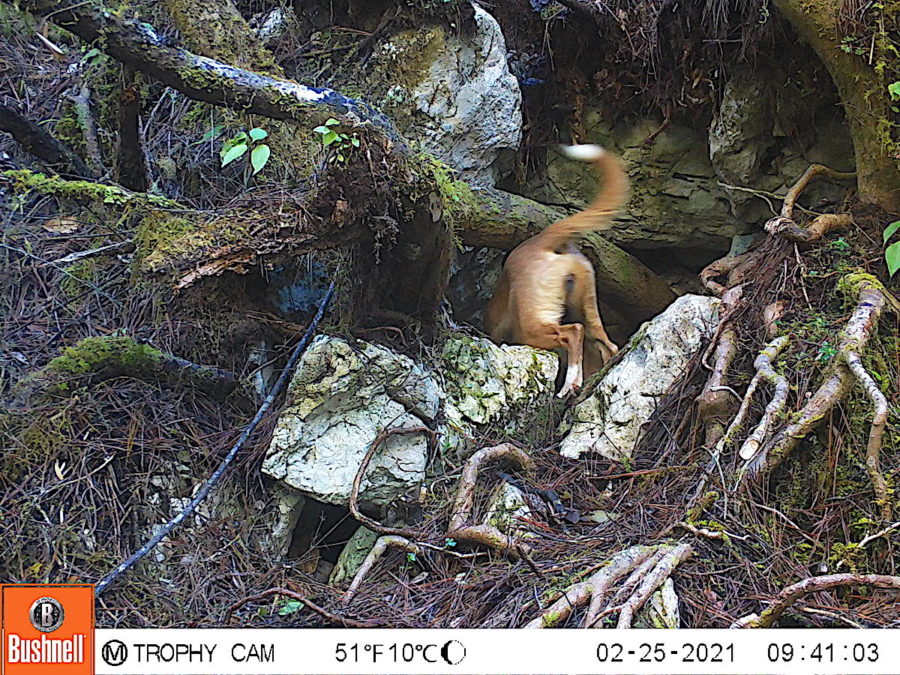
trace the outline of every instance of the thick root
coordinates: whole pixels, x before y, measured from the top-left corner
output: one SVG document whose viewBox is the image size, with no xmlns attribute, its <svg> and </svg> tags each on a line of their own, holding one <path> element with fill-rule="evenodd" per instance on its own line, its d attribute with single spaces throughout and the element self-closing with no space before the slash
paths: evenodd
<svg viewBox="0 0 900 675">
<path fill-rule="evenodd" d="M 850 363 L 856 361 L 877 328 L 878 321 L 885 308 L 889 306 L 888 293 L 874 277 L 860 273 L 854 273 L 843 278 L 837 286 L 848 292 L 856 292 L 857 305 L 840 336 L 838 353 L 841 357 L 836 361 L 833 371 L 791 423 L 778 432 L 748 464 L 747 469 L 751 475 L 757 474 L 761 478 L 767 476 L 788 457 L 802 440 L 808 436 L 831 411 L 837 403 L 847 395 L 856 377 Z M 875 403 L 876 413 L 867 453 L 867 466 L 871 475 L 877 472 L 877 478 L 873 478 L 877 499 L 887 495 L 878 465 L 878 460 L 884 423 L 883 415 L 884 409 L 866 386 L 867 391 Z M 870 379 L 873 389 L 877 391 L 877 387 Z M 882 511 L 887 502 L 882 502 Z M 858 372 L 861 366 L 855 366 Z"/>
<path fill-rule="evenodd" d="M 895 576 L 868 574 L 848 574 L 827 575 L 809 578 L 787 587 L 779 593 L 770 607 L 763 611 L 761 615 L 751 615 L 740 619 L 733 623 L 731 628 L 769 628 L 798 600 L 806 594 L 842 586 L 855 585 L 869 585 L 877 588 L 896 589 L 900 592 L 900 576 Z"/>
<path fill-rule="evenodd" d="M 531 470 L 535 464 L 525 451 L 510 444 L 506 443 L 476 451 L 467 462 L 463 470 L 448 527 L 447 536 L 461 543 L 486 546 L 495 550 L 502 551 L 514 557 L 527 552 L 527 547 L 494 527 L 487 525 L 468 525 L 471 519 L 476 485 L 479 473 L 486 463 L 503 460 L 511 462 L 521 470 Z"/>
<path fill-rule="evenodd" d="M 615 612 L 619 613 L 617 628 L 630 628 L 635 614 L 673 572 L 676 566 L 688 558 L 694 550 L 687 543 L 676 546 L 634 546 L 613 556 L 606 565 L 586 580 L 573 585 L 537 618 L 526 624 L 525 628 L 545 628 L 555 626 L 566 620 L 577 607 L 590 603 L 583 623 L 585 628 L 602 627 L 599 623 L 602 618 Z M 616 584 L 627 576 L 615 594 L 611 592 Z"/>
</svg>

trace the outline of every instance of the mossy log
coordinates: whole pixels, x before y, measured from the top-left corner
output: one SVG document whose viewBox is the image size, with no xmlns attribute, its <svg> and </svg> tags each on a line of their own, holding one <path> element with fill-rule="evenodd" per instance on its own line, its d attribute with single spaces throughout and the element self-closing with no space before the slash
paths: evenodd
<svg viewBox="0 0 900 675">
<path fill-rule="evenodd" d="M 121 12 L 110 10 L 91 0 L 84 2 L 69 0 L 24 0 L 14 3 L 9 0 L 1 1 L 50 20 L 58 26 L 103 49 L 107 54 L 138 71 L 146 73 L 194 99 L 279 120 L 292 120 L 311 125 L 320 124 L 326 116 L 334 117 L 348 126 L 370 126 L 400 148 L 405 145 L 390 119 L 364 103 L 347 97 L 328 88 L 312 87 L 246 70 L 167 44 L 149 24 L 126 18 Z"/>
<path fill-rule="evenodd" d="M 18 384 L 13 394 L 14 405 L 23 406 L 42 396 L 65 394 L 75 387 L 123 376 L 150 382 L 160 382 L 170 386 L 190 385 L 217 399 L 224 398 L 236 388 L 237 380 L 232 373 L 214 367 L 199 365 L 161 351 L 147 344 L 140 343 L 129 337 L 94 337 L 83 339 L 74 346 L 65 348 L 62 354 L 49 362 L 46 366 L 27 377 Z"/>
</svg>

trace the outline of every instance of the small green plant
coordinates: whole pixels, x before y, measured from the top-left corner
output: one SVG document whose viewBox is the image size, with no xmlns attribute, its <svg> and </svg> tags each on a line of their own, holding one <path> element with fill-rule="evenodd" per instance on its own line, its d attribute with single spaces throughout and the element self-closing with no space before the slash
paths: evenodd
<svg viewBox="0 0 900 675">
<path fill-rule="evenodd" d="M 457 542 L 452 538 L 446 538 L 445 541 L 445 547 L 447 548 L 451 548 L 456 546 Z"/>
<path fill-rule="evenodd" d="M 259 173 L 266 165 L 271 155 L 271 150 L 268 144 L 259 143 L 268 136 L 268 132 L 261 128 L 256 127 L 247 132 L 241 132 L 232 138 L 224 142 L 220 152 L 221 164 L 223 168 L 234 161 L 240 158 L 249 152 L 249 166 L 252 170 L 251 176 Z"/>
<path fill-rule="evenodd" d="M 352 149 L 360 147 L 360 139 L 355 135 L 351 136 L 345 133 L 341 133 L 333 128 L 341 124 L 336 118 L 329 118 L 324 124 L 313 129 L 314 132 L 320 134 L 323 147 L 327 148 L 332 146 L 335 151 L 328 159 L 329 162 L 335 162 L 343 163 L 347 161 L 347 157 Z"/>
<path fill-rule="evenodd" d="M 295 600 L 288 600 L 278 611 L 279 616 L 287 616 L 295 613 L 299 611 L 303 607 L 303 603 L 299 601 Z"/>
<path fill-rule="evenodd" d="M 839 254 L 846 254 L 851 249 L 850 245 L 845 239 L 841 238 L 837 238 L 829 243 L 829 248 L 830 248 Z"/>
<path fill-rule="evenodd" d="M 816 360 L 821 361 L 828 361 L 832 359 L 837 353 L 837 349 L 832 345 L 826 341 L 827 342 L 823 342 L 819 349 Z"/>
<path fill-rule="evenodd" d="M 900 240 L 888 246 L 888 242 L 900 229 L 900 220 L 892 223 L 886 227 L 883 233 L 883 241 L 886 246 L 885 253 L 885 259 L 891 278 L 900 268 Z"/>
<path fill-rule="evenodd" d="M 900 81 L 896 81 L 888 84 L 888 90 L 891 101 L 900 101 Z"/>
<path fill-rule="evenodd" d="M 417 558 L 416 554 L 413 552 L 408 552 L 406 556 L 408 561 L 410 562 L 414 562 L 418 559 Z"/>
</svg>

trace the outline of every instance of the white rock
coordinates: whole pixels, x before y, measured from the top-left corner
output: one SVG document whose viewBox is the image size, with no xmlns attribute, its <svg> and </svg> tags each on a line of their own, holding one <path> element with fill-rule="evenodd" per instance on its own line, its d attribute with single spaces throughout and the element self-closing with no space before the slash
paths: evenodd
<svg viewBox="0 0 900 675">
<path fill-rule="evenodd" d="M 366 450 L 384 428 L 420 426 L 435 419 L 440 406 L 441 391 L 432 374 L 406 357 L 369 343 L 356 342 L 352 345 L 343 339 L 319 336 L 303 355 L 289 388 L 289 403 L 279 418 L 262 472 L 320 501 L 343 505 L 348 503 L 353 481 Z M 427 437 L 423 433 L 388 438 L 371 462 L 361 488 L 360 501 L 376 505 L 385 505 L 423 480 L 427 456 Z"/>
<path fill-rule="evenodd" d="M 466 437 L 476 435 L 479 428 L 488 425 L 511 437 L 521 437 L 539 421 L 541 410 L 547 411 L 553 404 L 554 385 L 558 366 L 558 357 L 554 353 L 523 346 L 497 345 L 487 339 L 459 335 L 451 337 L 446 341 L 441 359 L 441 367 L 447 398 L 444 411 L 448 430 L 447 446 L 463 450 Z"/>
<path fill-rule="evenodd" d="M 395 85 L 388 93 L 385 104 L 403 109 L 412 106 L 420 113 L 404 125 L 404 134 L 421 142 L 425 150 L 459 171 L 461 178 L 475 185 L 493 186 L 498 176 L 497 160 L 501 152 L 517 150 L 522 134 L 521 93 L 517 81 L 508 68 L 505 40 L 498 22 L 479 5 L 474 4 L 474 28 L 461 30 L 449 29 L 441 25 L 427 30 L 403 31 L 378 47 L 377 55 L 385 65 L 389 80 L 394 64 L 400 73 L 408 73 L 411 63 L 416 62 L 416 81 L 408 86 Z"/>
<path fill-rule="evenodd" d="M 521 520 L 532 517 L 532 512 L 522 491 L 505 481 L 500 484 L 495 489 L 489 501 L 489 505 L 482 523 L 495 527 L 506 535 L 528 538 L 536 536 L 523 528 Z"/>
<path fill-rule="evenodd" d="M 716 298 L 694 295 L 686 295 L 679 298 L 663 313 L 644 325 L 630 341 L 620 361 L 609 370 L 595 388 L 593 394 L 573 409 L 570 420 L 563 424 L 571 427 L 561 444 L 560 454 L 574 459 L 587 452 L 595 452 L 614 460 L 629 459 L 641 433 L 642 425 L 649 420 L 659 400 L 684 373 L 687 366 L 706 338 L 710 337 L 717 324 L 720 301 Z"/>
</svg>

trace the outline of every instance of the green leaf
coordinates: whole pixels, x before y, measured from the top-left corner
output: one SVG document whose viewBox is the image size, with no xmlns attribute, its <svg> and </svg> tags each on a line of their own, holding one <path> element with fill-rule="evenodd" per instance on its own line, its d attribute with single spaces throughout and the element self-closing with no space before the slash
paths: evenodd
<svg viewBox="0 0 900 675">
<path fill-rule="evenodd" d="M 891 100 L 900 100 L 900 81 L 896 81 L 888 85 L 888 91 L 890 95 Z"/>
<path fill-rule="evenodd" d="M 360 147 L 360 142 L 359 138 L 355 137 L 351 138 L 351 144 L 355 147 Z"/>
<path fill-rule="evenodd" d="M 263 169 L 268 161 L 271 154 L 270 146 L 263 144 L 253 149 L 250 159 L 254 175 Z"/>
<path fill-rule="evenodd" d="M 254 141 L 258 141 L 263 139 L 268 136 L 268 132 L 261 128 L 255 128 L 249 131 L 249 137 Z"/>
<path fill-rule="evenodd" d="M 885 252 L 885 258 L 890 276 L 892 277 L 900 268 L 900 242 L 896 242 L 887 248 Z"/>
<path fill-rule="evenodd" d="M 885 229 L 883 233 L 883 243 L 887 244 L 889 240 L 900 228 L 900 219 L 888 225 Z"/>
<path fill-rule="evenodd" d="M 329 133 L 330 131 L 329 127 L 323 126 L 318 126 L 313 129 L 313 132 L 318 133 L 323 135 Z"/>
<path fill-rule="evenodd" d="M 225 152 L 222 156 L 222 167 L 226 166 L 246 153 L 248 148 L 245 142 L 240 144 L 235 145 Z"/>
<path fill-rule="evenodd" d="M 303 607 L 303 603 L 299 601 L 295 600 L 291 600 L 287 602 L 279 609 L 278 614 L 281 616 L 287 616 L 297 612 Z"/>
<path fill-rule="evenodd" d="M 334 132 L 329 130 L 327 134 L 323 136 L 323 145 L 327 146 L 330 145 L 339 139 L 339 135 Z"/>
<path fill-rule="evenodd" d="M 338 120 L 334 118 L 329 118 L 325 123 L 325 125 L 329 127 L 332 126 L 338 125 L 340 124 L 339 120 Z"/>
<path fill-rule="evenodd" d="M 215 125 L 206 132 L 201 139 L 201 142 L 209 141 L 217 137 L 221 132 L 223 128 L 222 124 Z"/>
</svg>

